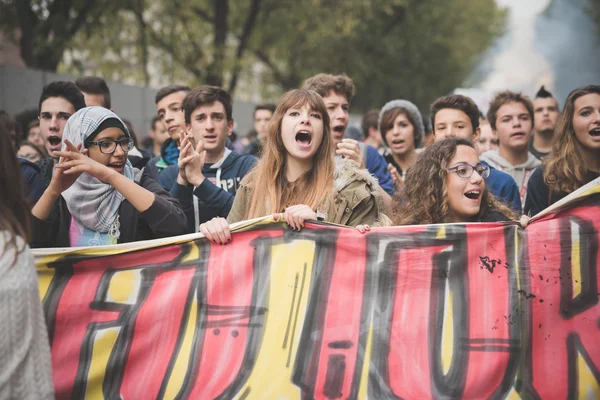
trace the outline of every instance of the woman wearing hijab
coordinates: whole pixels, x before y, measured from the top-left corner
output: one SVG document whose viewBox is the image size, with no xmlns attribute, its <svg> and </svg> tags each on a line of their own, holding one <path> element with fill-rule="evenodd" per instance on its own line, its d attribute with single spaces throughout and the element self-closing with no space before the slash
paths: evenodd
<svg viewBox="0 0 600 400">
<path fill-rule="evenodd" d="M 106 245 L 152 239 L 177 235 L 185 233 L 186 219 L 179 203 L 145 173 L 133 168 L 126 156 L 133 146 L 133 141 L 123 121 L 114 113 L 101 107 L 86 107 L 72 115 L 65 126 L 61 151 L 54 154 L 61 158 L 55 168 L 50 184 L 33 209 L 34 223 L 32 247 L 73 247 Z"/>
</svg>

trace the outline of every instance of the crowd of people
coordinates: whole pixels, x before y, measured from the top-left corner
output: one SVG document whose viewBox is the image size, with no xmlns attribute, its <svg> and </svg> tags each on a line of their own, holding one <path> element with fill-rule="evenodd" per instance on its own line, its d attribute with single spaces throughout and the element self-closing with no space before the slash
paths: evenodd
<svg viewBox="0 0 600 400">
<path fill-rule="evenodd" d="M 57 81 L 44 85 L 37 109 L 13 117 L 0 110 L 0 140 L 3 166 L 0 181 L 0 251 L 3 294 L 17 291 L 30 300 L 37 295 L 34 266 L 28 247 L 74 247 L 107 245 L 200 232 L 211 242 L 226 244 L 232 240 L 229 224 L 270 214 L 285 221 L 293 230 L 301 230 L 309 219 L 349 226 L 364 232 L 379 226 L 521 220 L 524 225 L 535 214 L 600 176 L 600 86 L 592 85 L 572 90 L 561 110 L 554 96 L 542 86 L 532 100 L 520 93 L 505 90 L 494 97 L 485 116 L 471 98 L 461 95 L 447 95 L 434 100 L 426 114 L 408 99 L 394 99 L 365 114 L 361 125 L 362 138 L 349 138 L 349 112 L 356 87 L 347 75 L 320 74 L 306 79 L 300 88 L 288 91 L 277 104 L 263 104 L 256 107 L 254 133 L 246 137 L 235 136 L 231 95 L 221 87 L 172 85 L 160 89 L 155 97 L 156 113 L 149 128 L 149 142 L 140 143 L 129 123 L 112 110 L 109 87 L 100 77 L 84 77 L 74 82 Z M 33 378 L 52 388 L 41 370 L 49 364 L 47 341 L 28 342 L 32 351 L 16 353 L 6 365 L 22 380 Z M 39 301 L 23 323 L 41 330 L 44 326 Z M 7 386 L 0 377 L 0 390 L 16 390 L 19 382 Z"/>
</svg>

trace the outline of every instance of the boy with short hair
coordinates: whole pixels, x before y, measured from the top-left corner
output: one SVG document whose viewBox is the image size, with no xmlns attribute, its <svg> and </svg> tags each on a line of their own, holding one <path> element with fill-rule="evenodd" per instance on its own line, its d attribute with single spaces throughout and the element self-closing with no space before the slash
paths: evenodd
<svg viewBox="0 0 600 400">
<path fill-rule="evenodd" d="M 361 127 L 363 138 L 364 143 L 377 149 L 380 154 L 384 154 L 383 153 L 385 149 L 383 142 L 382 136 L 378 126 L 380 110 L 374 109 L 367 112 L 363 117 L 361 123 Z"/>
<path fill-rule="evenodd" d="M 79 77 L 75 82 L 75 84 L 82 94 L 83 94 L 86 106 L 99 106 L 111 110 L 111 100 L 110 91 L 106 82 L 103 78 L 94 76 Z"/>
<path fill-rule="evenodd" d="M 505 91 L 498 94 L 492 99 L 487 115 L 488 120 L 499 141 L 499 148 L 495 150 L 489 150 L 480 157 L 493 167 L 511 175 L 518 185 L 521 203 L 525 204 L 528 182 L 532 172 L 542 163 L 529 150 L 529 146 L 533 133 L 534 110 L 531 101 L 520 93 Z"/>
<path fill-rule="evenodd" d="M 302 88 L 315 91 L 323 97 L 330 119 L 331 134 L 336 147 L 336 154 L 353 160 L 366 169 L 374 176 L 385 193 L 384 199 L 389 206 L 391 199 L 388 197 L 394 194 L 395 188 L 390 174 L 387 168 L 387 163 L 381 154 L 373 147 L 349 138 L 344 138 L 344 134 L 348 126 L 349 109 L 351 101 L 355 93 L 355 87 L 352 80 L 345 74 L 335 75 L 321 73 L 305 80 Z"/>
<path fill-rule="evenodd" d="M 149 136 L 152 141 L 152 145 L 146 150 L 152 153 L 152 157 L 160 156 L 163 143 L 169 138 L 166 128 L 158 115 L 155 115 L 151 121 L 151 126 Z"/>
<path fill-rule="evenodd" d="M 480 129 L 479 124 L 480 112 L 475 102 L 471 99 L 462 95 L 450 95 L 439 98 L 431 105 L 430 110 L 435 141 L 440 141 L 450 137 L 460 137 L 476 143 L 480 135 Z M 519 194 L 518 188 L 514 180 L 510 175 L 490 167 L 490 174 L 486 180 L 486 185 L 488 189 L 495 197 L 508 205 L 514 210 L 520 213 L 522 205 Z"/>
<path fill-rule="evenodd" d="M 552 146 L 552 141 L 554 133 L 560 114 L 559 106 L 557 101 L 550 92 L 546 90 L 544 86 L 541 86 L 533 102 L 534 114 L 534 134 L 532 139 L 529 144 L 529 150 L 536 158 L 541 159 L 550 153 Z"/>
<path fill-rule="evenodd" d="M 216 217 L 227 218 L 240 182 L 244 177 L 256 164 L 256 158 L 250 155 L 242 155 L 225 147 L 227 139 L 232 133 L 234 122 L 232 116 L 232 99 L 228 92 L 219 87 L 211 86 L 200 86 L 187 94 L 183 102 L 185 131 L 182 135 L 180 156 L 178 160 L 178 170 L 176 181 L 171 190 L 171 195 L 179 200 L 188 218 L 188 232 L 196 232 L 200 224 Z M 172 174 L 170 168 L 162 174 Z"/>
<path fill-rule="evenodd" d="M 191 88 L 183 85 L 171 85 L 162 88 L 158 91 L 155 97 L 155 102 L 157 109 L 157 114 L 167 130 L 170 137 L 163 142 L 160 152 L 160 155 L 153 158 L 147 163 L 146 170 L 150 176 L 161 184 L 166 190 L 170 190 L 175 180 L 161 179 L 160 176 L 163 171 L 170 166 L 172 166 L 172 175 L 176 175 L 179 153 L 180 133 L 185 129 L 185 120 L 182 106 L 184 97 L 190 92 Z"/>
<path fill-rule="evenodd" d="M 259 157 L 264 142 L 268 134 L 268 126 L 276 108 L 276 104 L 260 104 L 255 107 L 253 118 L 254 122 L 254 129 L 256 133 L 256 139 L 250 142 L 244 154 L 248 154 Z"/>
<path fill-rule="evenodd" d="M 39 102 L 39 112 L 40 130 L 49 157 L 36 162 L 46 186 L 48 186 L 52 178 L 53 169 L 56 162 L 58 162 L 58 157 L 54 156 L 53 151 L 61 151 L 63 131 L 66 123 L 70 116 L 79 110 L 86 107 L 84 97 L 80 91 L 73 82 L 63 81 L 54 81 L 44 86 Z"/>
</svg>

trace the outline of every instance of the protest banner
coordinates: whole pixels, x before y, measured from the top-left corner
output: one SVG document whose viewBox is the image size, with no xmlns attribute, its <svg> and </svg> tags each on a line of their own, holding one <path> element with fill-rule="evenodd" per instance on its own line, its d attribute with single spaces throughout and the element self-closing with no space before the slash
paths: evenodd
<svg viewBox="0 0 600 400">
<path fill-rule="evenodd" d="M 600 190 L 596 186 L 540 216 L 524 230 L 515 223 L 455 224 L 382 228 L 363 235 L 354 229 L 310 222 L 302 232 L 295 232 L 270 218 L 239 225 L 230 245 L 211 244 L 198 235 L 101 248 L 36 251 L 41 291 L 52 349 L 53 376 L 57 398 L 190 399 L 423 399 L 427 398 L 568 399 L 600 398 L 600 307 L 598 303 L 598 232 L 600 228 Z"/>
</svg>

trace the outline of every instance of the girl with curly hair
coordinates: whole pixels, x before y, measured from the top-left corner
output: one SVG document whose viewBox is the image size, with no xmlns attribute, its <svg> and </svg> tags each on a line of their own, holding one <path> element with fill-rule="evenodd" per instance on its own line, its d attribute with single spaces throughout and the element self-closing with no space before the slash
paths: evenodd
<svg viewBox="0 0 600 400">
<path fill-rule="evenodd" d="M 600 85 L 590 85 L 572 91 L 566 100 L 563 113 L 559 120 L 554 136 L 554 142 L 551 154 L 544 159 L 544 164 L 536 169 L 530 179 L 528 186 L 528 193 L 524 210 L 527 215 L 535 215 L 549 206 L 576 190 L 600 176 Z"/>
<path fill-rule="evenodd" d="M 396 225 L 409 225 L 424 224 L 508 221 L 517 218 L 515 214 L 506 206 L 496 200 L 487 190 L 484 179 L 490 174 L 489 166 L 480 162 L 476 150 L 470 141 L 460 138 L 449 138 L 433 144 L 421 153 L 416 163 L 408 170 L 405 182 L 405 189 L 395 200 L 392 219 Z"/>
</svg>

